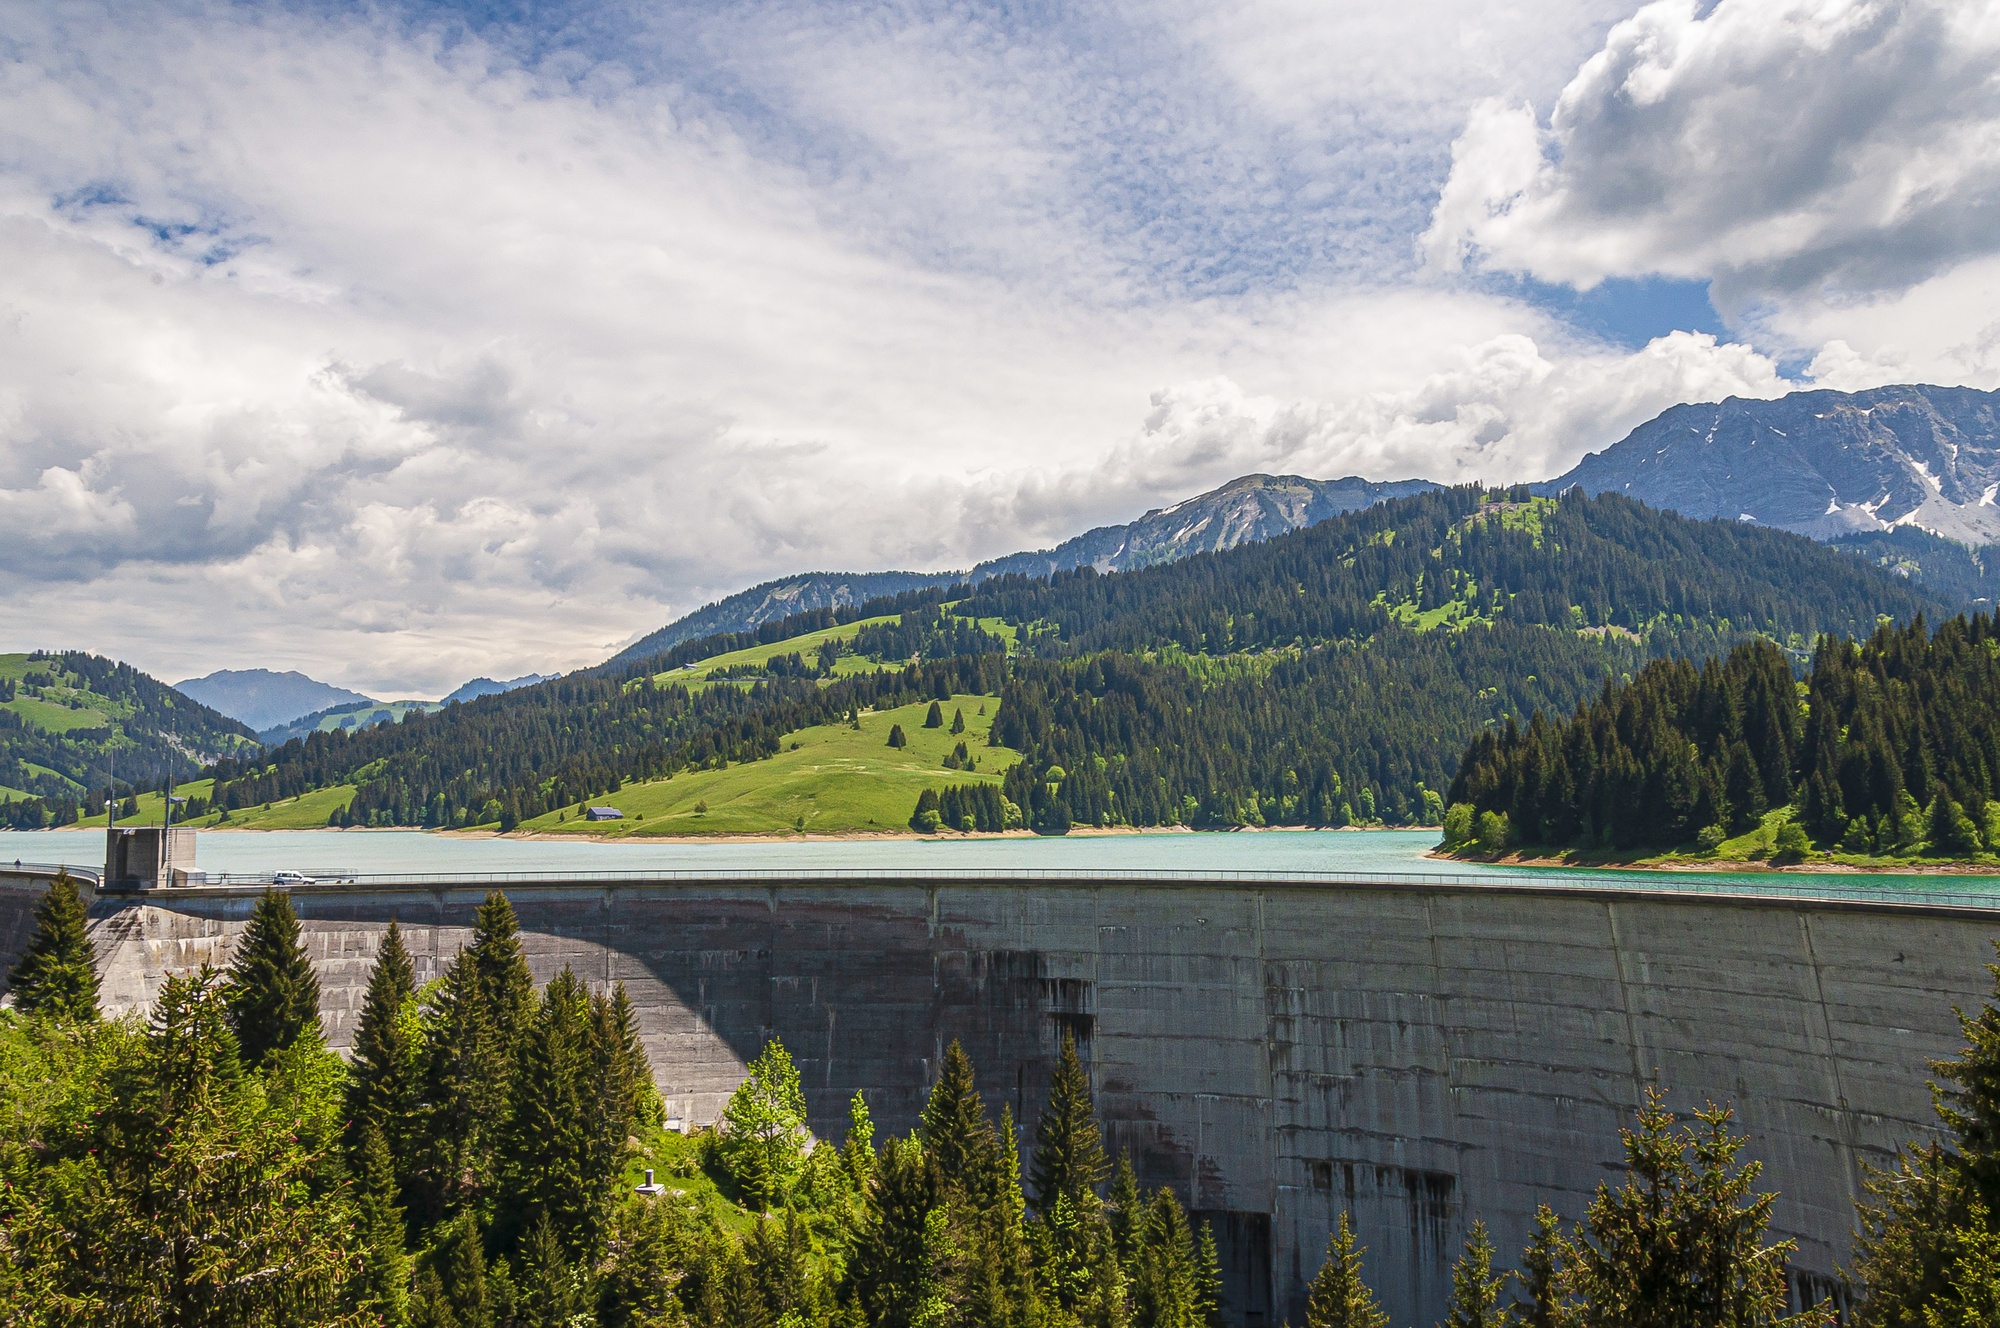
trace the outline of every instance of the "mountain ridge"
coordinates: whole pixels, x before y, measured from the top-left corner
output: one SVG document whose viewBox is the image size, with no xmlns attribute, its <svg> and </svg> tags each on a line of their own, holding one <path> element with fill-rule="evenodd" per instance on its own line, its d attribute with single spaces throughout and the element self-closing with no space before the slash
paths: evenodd
<svg viewBox="0 0 2000 1328">
<path fill-rule="evenodd" d="M 812 572 L 768 581 L 706 605 L 633 642 L 605 662 L 611 664 L 651 657 L 685 641 L 726 632 L 742 632 L 803 611 L 822 608 L 850 608 L 907 591 L 979 583 L 999 575 L 1043 576 L 1088 565 L 1101 572 L 1134 570 L 1198 553 L 1222 551 L 1242 543 L 1259 541 L 1378 503 L 1441 487 L 1429 480 L 1371 481 L 1355 476 L 1320 481 L 1301 476 L 1252 473 L 1125 523 L 1096 527 L 1046 549 L 1019 552 L 984 561 L 965 571 L 848 573 Z"/>
<path fill-rule="evenodd" d="M 224 669 L 172 684 L 175 690 L 259 732 L 333 705 L 368 703 L 371 699 L 359 693 L 323 682 L 295 670 L 277 671 L 262 668 Z"/>
<path fill-rule="evenodd" d="M 1974 547 L 2000 540 L 2000 392 L 1906 383 L 1851 393 L 1809 389 L 1774 399 L 1739 398 L 1672 406 L 1602 451 L 1587 454 L 1571 471 L 1533 487 L 1544 494 L 1581 486 L 1590 495 L 1613 491 L 1688 517 L 1752 521 L 1824 540 L 1913 526 Z"/>
</svg>

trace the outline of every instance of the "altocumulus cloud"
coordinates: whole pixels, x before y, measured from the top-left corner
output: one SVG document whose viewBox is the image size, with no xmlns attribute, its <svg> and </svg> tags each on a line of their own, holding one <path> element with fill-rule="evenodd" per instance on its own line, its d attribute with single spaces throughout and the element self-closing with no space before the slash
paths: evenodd
<svg viewBox="0 0 2000 1328">
<path fill-rule="evenodd" d="M 1523 14 L 1446 0 L 1387 11 L 1266 3 L 1079 9 L 1041 27 L 971 9 L 791 5 L 587 10 L 586 37 L 495 28 L 452 13 L 0 3 L 10 42 L 0 68 L 0 621 L 12 645 L 86 645 L 174 677 L 232 663 L 293 667 L 376 693 L 436 692 L 470 675 L 575 667 L 713 595 L 804 567 L 956 566 L 1168 502 L 1249 469 L 1501 479 L 1545 475 L 1676 400 L 1787 390 L 1769 355 L 1681 332 L 1633 352 L 1602 345 L 1460 268 L 1462 256 L 1578 285 L 1621 272 L 1696 273 L 1778 294 L 1846 281 L 1878 304 L 1790 306 L 1747 327 L 1819 352 L 1825 375 L 1883 373 L 1886 319 L 1934 327 L 1932 283 L 1979 260 L 1977 186 L 1973 157 L 1935 166 L 1928 224 L 1806 228 L 1793 246 L 1702 249 L 1678 194 L 1638 202 L 1631 181 L 1682 170 L 1721 208 L 1734 163 L 1673 155 L 1690 133 L 1621 111 L 1619 86 L 1652 88 L 1696 126 L 1777 56 L 1692 79 L 1672 45 L 1753 28 L 1768 46 L 1796 28 L 1849 61 L 1868 43 L 1975 94 L 1962 58 L 1987 32 L 1914 5 L 1861 22 L 1839 8 L 1752 25 L 1725 1 L 1707 16 L 1576 0 Z M 1869 95 L 1899 105 L 1867 142 L 1925 142 L 1921 109 L 1888 84 Z M 1894 155 L 1878 151 L 1842 168 L 1879 182 Z M 1976 328 L 1908 360 L 1945 365 Z M 1785 207 L 1839 212 L 1801 184 Z"/>
</svg>

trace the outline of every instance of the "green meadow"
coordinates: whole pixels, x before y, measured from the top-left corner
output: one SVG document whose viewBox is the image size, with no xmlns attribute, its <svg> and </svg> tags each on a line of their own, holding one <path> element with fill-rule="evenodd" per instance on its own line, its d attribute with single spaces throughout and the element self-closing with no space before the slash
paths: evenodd
<svg viewBox="0 0 2000 1328">
<path fill-rule="evenodd" d="M 346 806 L 356 791 L 352 785 L 340 785 L 264 805 L 228 812 L 226 820 L 218 810 L 190 820 L 183 820 L 177 807 L 175 823 L 206 829 L 300 830 L 325 828 L 332 812 Z M 160 824 L 163 811 L 163 796 L 157 792 L 148 792 L 137 797 L 138 814 L 119 817 L 121 825 Z M 179 784 L 175 791 L 178 797 L 208 799 L 212 794 L 214 781 L 206 779 Z M 105 814 L 79 819 L 76 828 L 104 827 L 108 822 Z"/>
<path fill-rule="evenodd" d="M 780 752 L 769 758 L 716 770 L 688 771 L 589 799 L 591 805 L 614 806 L 625 814 L 622 821 L 586 822 L 576 806 L 520 823 L 520 831 L 620 837 L 908 832 L 908 823 L 922 789 L 955 783 L 996 782 L 1019 757 L 1015 751 L 985 745 L 999 698 L 963 694 L 940 704 L 946 725 L 933 730 L 922 727 L 929 703 L 860 713 L 858 730 L 846 723 L 807 728 L 788 735 Z M 977 761 L 977 770 L 948 770 L 942 763 L 960 741 Z M 902 727 L 909 745 L 897 750 L 886 745 L 892 725 Z M 955 709 L 963 714 L 967 730 L 956 737 L 948 732 Z"/>
</svg>

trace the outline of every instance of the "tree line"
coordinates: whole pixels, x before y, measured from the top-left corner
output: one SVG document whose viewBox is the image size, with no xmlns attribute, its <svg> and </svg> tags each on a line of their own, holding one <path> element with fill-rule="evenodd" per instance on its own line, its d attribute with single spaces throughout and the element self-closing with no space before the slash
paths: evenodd
<svg viewBox="0 0 2000 1328">
<path fill-rule="evenodd" d="M 1460 486 L 1380 504 L 1263 542 L 1108 576 L 1087 567 L 1042 578 L 1004 576 L 985 581 L 954 607 L 958 613 L 1050 628 L 1026 638 L 1039 652 L 1071 656 L 1102 650 L 1139 651 L 1171 643 L 1190 653 L 1214 655 L 1374 636 L 1405 610 L 1426 611 L 1456 601 L 1465 616 L 1566 629 L 1616 629 L 1658 638 L 1656 653 L 1698 654 L 1755 633 L 1804 644 L 1821 632 L 1871 628 L 1880 615 L 1904 621 L 1940 607 L 1937 601 L 1852 557 L 1788 533 L 1727 522 L 1693 522 L 1613 494 L 1532 498 L 1525 491 Z"/>
<path fill-rule="evenodd" d="M 35 935 L 8 977 L 12 1009 L 0 1015 L 0 1312 L 9 1325 L 381 1325 L 446 1328 L 1220 1328 L 1225 1310 L 1217 1245 L 1169 1187 L 1143 1193 L 1127 1158 L 1110 1161 L 1077 1045 L 1066 1036 L 1021 1169 L 1022 1144 L 1008 1108 L 994 1120 L 961 1046 L 949 1045 L 919 1121 L 907 1137 L 881 1139 L 859 1093 L 840 1145 L 811 1137 L 798 1071 L 780 1042 L 767 1044 L 713 1129 L 682 1145 L 667 1185 L 631 1183 L 642 1135 L 664 1144 L 659 1101 L 623 988 L 593 992 L 567 968 L 537 991 L 505 895 L 489 895 L 466 945 L 439 978 L 420 986 L 393 923 L 374 961 L 350 1062 L 329 1051 L 317 1019 L 318 987 L 285 896 L 264 896 L 225 970 L 169 978 L 145 1020 L 102 1021 L 82 899 L 62 876 L 37 907 Z M 1451 1328 L 1740 1328 L 1831 1324 L 1831 1304 L 1788 1314 L 1787 1242 L 1767 1240 L 1772 1203 L 1723 1106 L 1677 1117 L 1652 1090 L 1624 1140 L 1624 1167 L 1569 1224 L 1545 1205 L 1512 1271 L 1496 1270 L 1494 1245 L 1476 1220 L 1451 1276 Z M 1853 1322 L 1868 1328 L 1971 1328 L 2000 1312 L 2000 967 L 1993 999 L 1961 1020 L 1965 1049 L 1939 1066 L 1939 1135 L 1872 1176 L 1859 1219 Z M 1343 1212 L 1308 1290 L 1306 1328 L 1386 1328 L 1354 1226 Z"/>
<path fill-rule="evenodd" d="M 1783 655 L 1767 641 L 1752 641 L 1698 667 L 1686 661 L 1655 661 L 1626 684 L 1610 684 L 1563 724 L 1536 712 L 1524 730 L 1511 722 L 1471 741 L 1447 797 L 1461 810 L 1447 828 L 1454 842 L 1630 848 L 1713 847 L 1778 810 L 1791 809 L 1778 849 L 1796 855 L 1817 847 L 1873 855 L 1917 852 L 1959 858 L 2000 850 L 2000 633 L 1991 614 L 1954 617 L 1932 631 L 1920 617 L 1905 626 L 1884 624 L 1863 640 L 1831 635 L 1820 639 L 1802 690 Z"/>
</svg>

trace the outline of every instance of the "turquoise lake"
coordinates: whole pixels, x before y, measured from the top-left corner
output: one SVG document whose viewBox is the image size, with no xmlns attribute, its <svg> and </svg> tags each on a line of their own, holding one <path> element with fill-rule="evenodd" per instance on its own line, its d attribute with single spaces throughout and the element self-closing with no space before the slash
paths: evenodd
<svg viewBox="0 0 2000 1328">
<path fill-rule="evenodd" d="M 239 877 L 291 869 L 311 876 L 615 874 L 647 875 L 676 872 L 1096 873 L 1101 872 L 1236 874 L 1285 878 L 1303 875 L 1348 878 L 1450 877 L 1474 883 L 1526 879 L 1551 884 L 1649 891 L 1666 890 L 2000 904 L 2000 875 L 1578 871 L 1436 862 L 1422 856 L 1435 842 L 1434 832 L 1388 831 L 1209 833 L 1168 833 L 1050 838 L 685 843 L 634 841 L 611 842 L 463 838 L 418 831 L 315 830 L 290 832 L 210 832 L 199 840 L 198 867 Z M 95 870 L 103 865 L 102 831 L 0 832 L 0 861 L 61 863 Z"/>
</svg>

